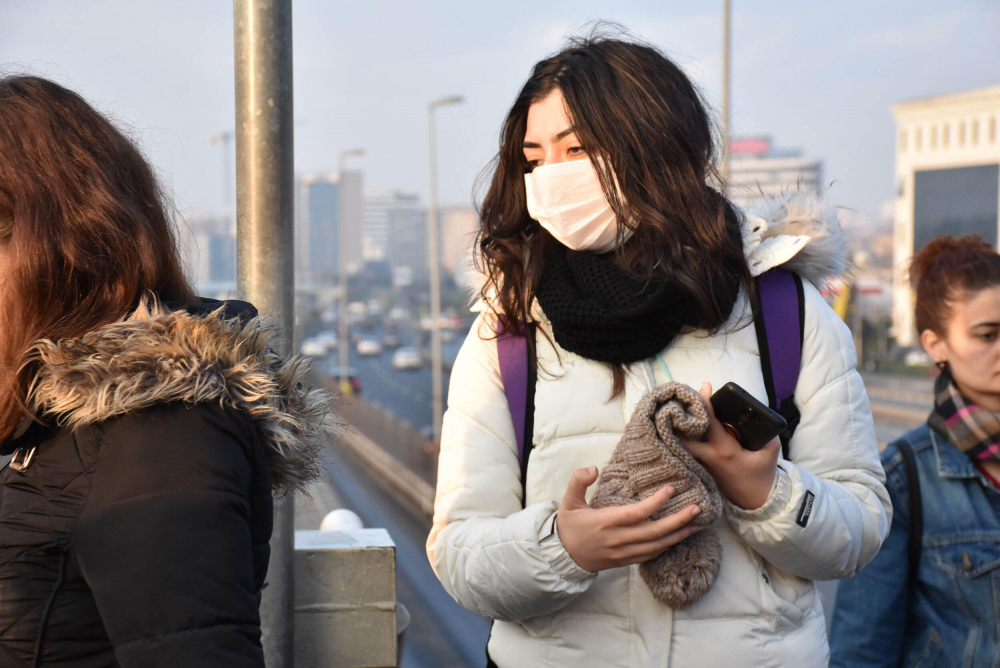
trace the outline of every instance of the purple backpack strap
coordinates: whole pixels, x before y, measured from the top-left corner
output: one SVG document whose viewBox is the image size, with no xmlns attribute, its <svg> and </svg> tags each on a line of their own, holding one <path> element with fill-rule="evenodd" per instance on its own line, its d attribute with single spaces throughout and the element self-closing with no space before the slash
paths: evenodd
<svg viewBox="0 0 1000 668">
<path fill-rule="evenodd" d="M 796 274 L 780 269 L 771 269 L 757 278 L 760 307 L 755 318 L 755 324 L 769 406 L 784 416 L 789 425 L 781 437 L 785 457 L 788 458 L 788 444 L 799 420 L 799 412 L 794 403 L 794 394 L 800 370 L 804 331 L 804 293 L 801 278 Z"/>
<path fill-rule="evenodd" d="M 534 328 L 530 325 L 526 328 L 522 326 L 519 333 L 507 333 L 499 336 L 497 340 L 498 358 L 502 383 L 512 418 L 517 444 L 523 492 L 526 481 L 527 465 L 532 447 L 534 403 L 534 394 L 537 375 L 536 367 L 529 348 L 527 336 L 534 334 Z M 522 494 L 522 504 L 526 497 Z M 497 326 L 498 332 L 500 328 L 499 322 Z"/>
<path fill-rule="evenodd" d="M 519 461 L 523 460 L 524 448 L 524 433 L 528 377 L 528 364 L 527 341 L 525 336 L 508 333 L 500 336 L 497 340 L 497 345 L 499 364 L 502 383 L 513 421 L 519 456 Z"/>
</svg>

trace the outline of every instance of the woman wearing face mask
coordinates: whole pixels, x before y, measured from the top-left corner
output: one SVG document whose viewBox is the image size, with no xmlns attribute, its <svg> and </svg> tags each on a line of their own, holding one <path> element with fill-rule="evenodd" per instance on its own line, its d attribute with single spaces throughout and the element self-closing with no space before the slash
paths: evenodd
<svg viewBox="0 0 1000 668">
<path fill-rule="evenodd" d="M 453 367 L 441 443 L 437 496 L 427 553 L 442 584 L 459 603 L 496 621 L 488 647 L 490 666 L 822 666 L 828 659 L 824 620 L 812 580 L 852 576 L 874 556 L 887 532 L 889 510 L 870 412 L 848 331 L 807 280 L 804 287 L 805 331 L 801 373 L 794 397 L 802 416 L 785 461 L 776 440 L 757 452 L 746 450 L 715 420 L 702 443 L 686 438 L 682 444 L 705 466 L 725 498 L 725 513 L 711 525 L 721 544 L 721 569 L 709 592 L 691 606 L 676 610 L 658 600 L 639 576 L 639 565 L 693 535 L 699 506 L 686 506 L 655 521 L 648 519 L 670 500 L 672 489 L 662 489 L 633 505 L 595 509 L 587 505 L 588 490 L 614 451 L 637 404 L 652 388 L 673 380 L 700 389 L 704 398 L 730 380 L 767 401 L 752 316 L 753 276 L 780 263 L 820 282 L 842 252 L 840 231 L 814 219 L 805 199 L 773 204 L 773 223 L 742 215 L 710 186 L 714 147 L 709 117 L 696 89 L 677 66 L 652 47 L 615 39 L 576 39 L 567 49 L 537 64 L 505 120 L 496 167 L 483 205 L 479 257 L 488 278 L 476 308 L 481 312 Z M 523 441 L 534 445 L 522 470 L 519 433 L 505 390 L 498 355 L 498 335 L 526 332 L 536 378 Z"/>
<path fill-rule="evenodd" d="M 926 424 L 904 435 L 881 453 L 895 509 L 890 533 L 880 553 L 862 573 L 840 585 L 831 630 L 834 667 L 945 666 L 995 666 L 1000 653 L 1000 498 L 1000 254 L 978 236 L 960 238 L 941 237 L 927 244 L 913 259 L 910 272 L 916 292 L 916 322 L 922 346 L 942 370 L 935 384 L 935 404 Z"/>
</svg>

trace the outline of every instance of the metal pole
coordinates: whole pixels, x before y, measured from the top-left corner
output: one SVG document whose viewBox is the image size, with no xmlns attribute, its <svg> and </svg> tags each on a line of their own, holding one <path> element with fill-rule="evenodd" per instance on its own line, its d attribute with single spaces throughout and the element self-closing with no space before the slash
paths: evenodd
<svg viewBox="0 0 1000 668">
<path fill-rule="evenodd" d="M 348 271 L 347 230 L 341 207 L 338 213 L 337 225 L 338 249 L 338 279 L 339 285 L 338 296 L 338 334 L 339 380 L 340 390 L 343 395 L 350 394 L 351 390 L 349 379 L 349 357 L 350 347 L 347 308 L 349 295 L 348 290 L 349 279 Z M 338 168 L 340 193 L 338 197 L 338 205 L 344 201 L 344 174 L 347 157 L 359 157 L 364 155 L 364 150 L 358 148 L 341 151 L 338 156 Z"/>
<path fill-rule="evenodd" d="M 294 334 L 293 213 L 294 178 L 293 168 L 292 0 L 234 0 L 236 131 L 238 292 L 280 327 L 283 337 L 276 352 L 287 355 Z M 261 605 L 262 641 L 267 668 L 292 668 L 294 584 L 293 577 L 294 497 L 276 498 L 269 567 Z"/>
<path fill-rule="evenodd" d="M 435 443 L 439 443 L 443 412 L 442 345 L 440 323 L 441 304 L 440 299 L 440 254 L 437 191 L 437 168 L 435 112 L 438 107 L 463 102 L 462 96 L 451 96 L 431 102 L 428 110 L 429 132 L 429 197 L 427 228 L 428 232 L 428 252 L 431 310 L 432 386 L 433 421 L 433 437 Z"/>
<path fill-rule="evenodd" d="M 723 44 L 722 119 L 722 167 L 723 187 L 727 189 L 730 176 L 730 107 L 731 103 L 730 94 L 731 64 L 731 0 L 723 0 Z"/>
</svg>

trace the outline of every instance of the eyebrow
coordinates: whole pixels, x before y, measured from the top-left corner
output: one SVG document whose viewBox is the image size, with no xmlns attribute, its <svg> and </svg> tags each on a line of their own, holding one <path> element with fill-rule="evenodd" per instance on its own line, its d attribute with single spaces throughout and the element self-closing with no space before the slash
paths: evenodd
<svg viewBox="0 0 1000 668">
<path fill-rule="evenodd" d="M 970 327 L 970 331 L 981 327 L 996 327 L 1000 326 L 1000 322 L 994 322 L 987 321 L 974 324 Z"/>
<path fill-rule="evenodd" d="M 572 126 L 552 136 L 551 143 L 555 143 L 576 131 L 575 126 Z M 541 148 L 541 145 L 535 142 L 524 141 L 521 148 L 530 149 Z"/>
</svg>

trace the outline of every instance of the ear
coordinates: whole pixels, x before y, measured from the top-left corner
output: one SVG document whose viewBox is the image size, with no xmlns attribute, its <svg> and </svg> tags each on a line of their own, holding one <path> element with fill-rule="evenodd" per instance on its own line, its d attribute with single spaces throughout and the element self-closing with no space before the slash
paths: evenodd
<svg viewBox="0 0 1000 668">
<path fill-rule="evenodd" d="M 920 336 L 920 342 L 923 348 L 936 364 L 948 361 L 948 353 L 945 339 L 930 329 L 925 329 Z"/>
</svg>

